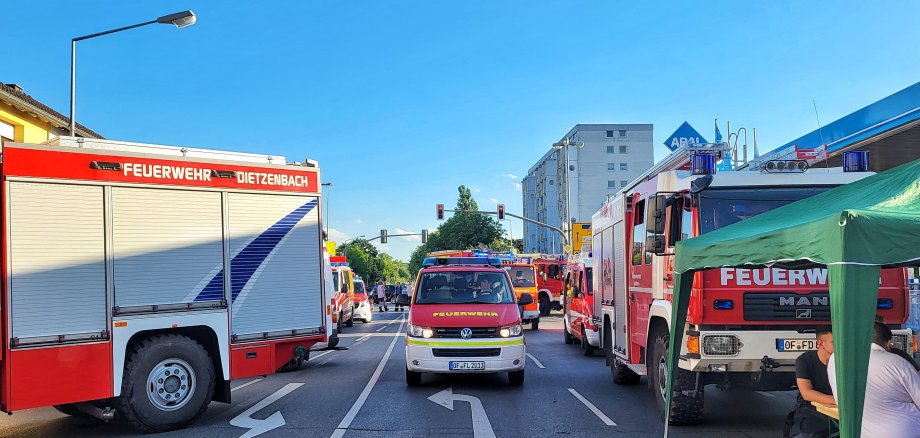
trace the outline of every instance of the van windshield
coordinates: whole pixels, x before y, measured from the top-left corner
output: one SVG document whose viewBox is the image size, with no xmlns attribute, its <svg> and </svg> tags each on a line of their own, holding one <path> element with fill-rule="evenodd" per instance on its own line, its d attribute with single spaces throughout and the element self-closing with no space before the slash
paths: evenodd
<svg viewBox="0 0 920 438">
<path fill-rule="evenodd" d="M 415 304 L 515 304 L 514 296 L 505 276 L 497 272 L 467 271 L 448 271 L 446 272 L 438 272 L 422 273 L 415 296 Z"/>
<path fill-rule="evenodd" d="M 531 287 L 535 286 L 535 279 L 534 268 L 531 266 L 519 266 L 512 265 L 503 267 L 508 273 L 512 280 L 513 287 Z"/>
<path fill-rule="evenodd" d="M 355 281 L 354 284 L 354 293 L 358 294 L 362 294 L 366 293 L 365 286 L 363 282 L 361 281 Z"/>
</svg>

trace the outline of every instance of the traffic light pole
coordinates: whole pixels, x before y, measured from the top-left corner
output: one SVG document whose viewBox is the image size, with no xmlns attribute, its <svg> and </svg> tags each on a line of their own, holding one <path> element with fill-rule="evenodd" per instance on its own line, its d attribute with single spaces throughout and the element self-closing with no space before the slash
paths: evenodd
<svg viewBox="0 0 920 438">
<path fill-rule="evenodd" d="M 541 222 L 505 211 L 504 215 L 522 220 L 522 221 L 530 223 L 550 229 L 560 234 L 565 242 L 565 246 L 569 246 L 569 240 L 567 234 L 561 229 L 557 227 Z M 490 211 L 445 210 L 445 212 L 458 213 L 471 213 L 475 214 L 498 215 L 498 212 Z"/>
</svg>

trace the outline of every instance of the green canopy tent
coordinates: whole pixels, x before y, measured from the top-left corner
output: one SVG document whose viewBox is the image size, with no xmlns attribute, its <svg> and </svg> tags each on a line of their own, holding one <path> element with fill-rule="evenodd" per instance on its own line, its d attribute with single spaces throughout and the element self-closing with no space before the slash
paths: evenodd
<svg viewBox="0 0 920 438">
<path fill-rule="evenodd" d="M 835 355 L 841 437 L 859 437 L 863 410 L 870 345 L 877 304 L 880 269 L 917 264 L 920 259 L 920 159 L 765 213 L 698 237 L 678 242 L 675 259 L 676 280 L 674 284 L 670 346 L 678 346 L 682 343 L 693 277 L 696 271 L 722 267 L 775 267 L 786 268 L 827 267 L 828 271 L 832 323 L 835 340 Z M 666 413 L 670 410 L 671 390 L 681 348 L 670 348 Z"/>
</svg>

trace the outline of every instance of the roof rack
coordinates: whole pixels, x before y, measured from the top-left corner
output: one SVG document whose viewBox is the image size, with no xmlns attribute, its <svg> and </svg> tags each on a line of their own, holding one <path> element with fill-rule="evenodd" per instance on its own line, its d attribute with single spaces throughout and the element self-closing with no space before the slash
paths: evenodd
<svg viewBox="0 0 920 438">
<path fill-rule="evenodd" d="M 422 267 L 441 266 L 483 266 L 501 267 L 501 260 L 493 257 L 490 258 L 486 257 L 429 257 L 424 259 Z"/>
</svg>

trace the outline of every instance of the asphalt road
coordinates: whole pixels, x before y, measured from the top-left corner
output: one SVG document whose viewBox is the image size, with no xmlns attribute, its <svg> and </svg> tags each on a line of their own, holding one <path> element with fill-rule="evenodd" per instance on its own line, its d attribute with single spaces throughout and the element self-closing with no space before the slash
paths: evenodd
<svg viewBox="0 0 920 438">
<path fill-rule="evenodd" d="M 405 382 L 404 330 L 400 329 L 404 313 L 376 313 L 374 322 L 347 328 L 341 344 L 349 350 L 313 353 L 301 371 L 233 382 L 233 405 L 213 403 L 200 421 L 188 429 L 159 435 L 166 437 L 389 437 L 490 437 L 525 437 L 574 436 L 581 437 L 638 436 L 661 437 L 664 428 L 644 379 L 639 386 L 615 386 L 599 352 L 595 357 L 584 357 L 577 346 L 563 344 L 561 318 L 555 315 L 542 320 L 539 332 L 525 331 L 528 353 L 542 365 L 528 359 L 524 386 L 508 387 L 506 375 L 424 375 L 422 387 L 410 388 Z M 670 436 L 737 437 L 781 437 L 783 419 L 794 403 L 794 393 L 723 392 L 713 388 L 707 390 L 704 425 L 670 428 Z M 97 437 L 134 436 L 133 431 L 117 420 L 107 424 L 66 416 L 49 407 L 17 413 L 0 419 L 0 437 L 42 437 L 46 436 Z"/>
</svg>

